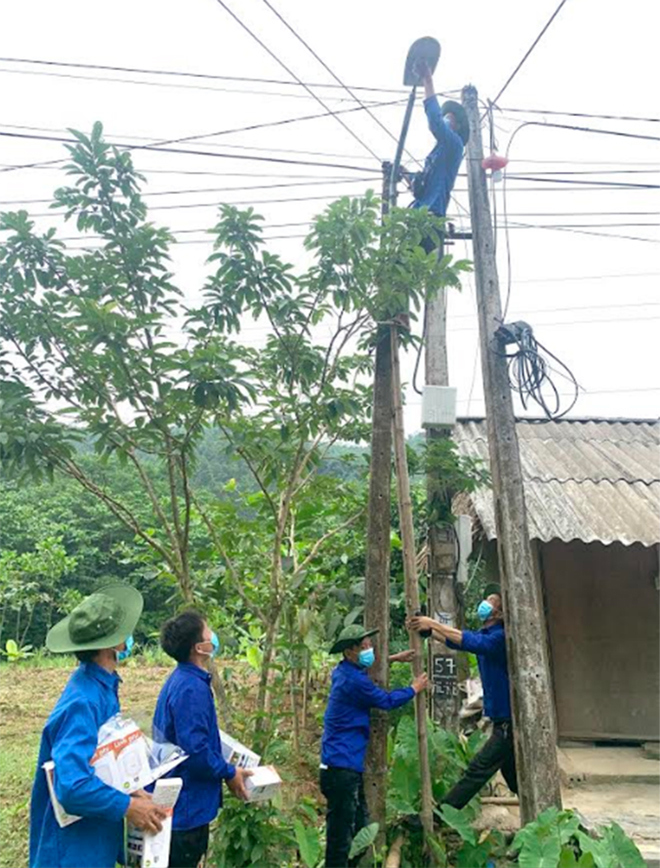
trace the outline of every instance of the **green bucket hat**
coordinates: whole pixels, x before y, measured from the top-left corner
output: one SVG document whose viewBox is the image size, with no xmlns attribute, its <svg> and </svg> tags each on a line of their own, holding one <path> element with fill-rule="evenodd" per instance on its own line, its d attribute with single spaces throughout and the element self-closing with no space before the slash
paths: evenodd
<svg viewBox="0 0 660 868">
<path fill-rule="evenodd" d="M 378 633 L 378 629 L 367 630 L 362 626 L 355 624 L 351 624 L 343 629 L 330 649 L 331 654 L 339 653 L 347 648 L 360 643 L 365 638 L 369 637 Z"/>
<path fill-rule="evenodd" d="M 483 594 L 484 594 L 484 599 L 489 596 L 493 594 L 497 594 L 502 596 L 501 588 L 499 584 L 494 582 L 486 583 Z"/>
<path fill-rule="evenodd" d="M 443 117 L 450 113 L 454 115 L 457 127 L 456 131 L 466 146 L 470 136 L 469 120 L 466 111 L 460 103 L 452 100 L 444 101 L 441 109 Z"/>
<path fill-rule="evenodd" d="M 46 636 L 46 646 L 53 653 L 67 653 L 86 650 L 100 650 L 114 647 L 124 642 L 133 631 L 142 612 L 143 604 L 143 597 L 134 587 L 121 584 L 114 584 L 100 589 L 85 599 L 66 617 L 51 628 Z"/>
</svg>

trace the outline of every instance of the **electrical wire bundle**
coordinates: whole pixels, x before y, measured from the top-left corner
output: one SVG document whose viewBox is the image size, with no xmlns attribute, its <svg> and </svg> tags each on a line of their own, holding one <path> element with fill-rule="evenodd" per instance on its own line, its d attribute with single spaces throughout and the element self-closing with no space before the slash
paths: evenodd
<svg viewBox="0 0 660 868">
<path fill-rule="evenodd" d="M 532 400 L 539 405 L 549 419 L 557 419 L 567 414 L 574 406 L 578 399 L 580 387 L 572 371 L 534 337 L 532 328 L 527 322 L 520 321 L 500 326 L 495 335 L 508 346 L 515 345 L 515 351 L 503 353 L 508 360 L 508 375 L 511 389 L 519 395 L 524 410 Z M 569 381 L 574 389 L 574 394 L 569 405 L 562 410 L 561 394 L 552 377 L 552 373 Z M 553 367 L 550 360 L 554 361 L 558 367 Z"/>
</svg>

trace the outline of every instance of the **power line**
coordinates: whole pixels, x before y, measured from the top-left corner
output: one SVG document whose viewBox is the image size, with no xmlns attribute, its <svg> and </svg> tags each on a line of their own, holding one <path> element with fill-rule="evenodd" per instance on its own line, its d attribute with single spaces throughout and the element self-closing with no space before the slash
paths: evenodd
<svg viewBox="0 0 660 868">
<path fill-rule="evenodd" d="M 498 105 L 497 109 L 503 113 L 514 113 L 537 114 L 586 118 L 593 119 L 615 120 L 629 122 L 654 123 L 660 123 L 660 118 L 652 117 L 629 116 L 623 115 L 600 114 L 540 109 L 500 108 Z"/>
<path fill-rule="evenodd" d="M 368 106 L 364 105 L 354 91 L 341 80 L 328 65 L 296 30 L 268 0 L 261 0 L 280 21 L 294 36 L 312 55 L 346 92 L 357 102 L 378 125 L 394 142 L 398 144 L 398 137 L 387 128 L 376 115 L 371 112 Z M 416 162 L 418 162 L 415 157 L 406 150 L 406 154 Z"/>
<path fill-rule="evenodd" d="M 618 239 L 660 244 L 660 239 L 655 239 L 644 237 L 634 236 L 619 234 L 598 232 L 574 228 L 570 228 L 563 226 L 550 226 L 538 224 L 519 224 L 512 224 L 512 227 L 524 228 L 547 229 L 554 231 L 562 231 L 570 233 L 587 235 L 604 238 L 614 238 Z"/>
<path fill-rule="evenodd" d="M 331 116 L 359 111 L 363 110 L 359 106 L 335 111 L 329 110 L 320 114 L 301 116 L 276 121 L 250 125 L 245 127 L 194 135 L 154 142 L 150 145 L 137 145 L 123 144 L 120 146 L 132 150 L 158 150 L 166 152 L 165 146 L 173 144 L 237 133 L 246 132 Z M 64 159 L 44 161 L 12 166 L 1 170 L 2 172 L 56 165 L 67 161 Z M 341 166 L 309 162 L 280 160 L 280 162 L 292 162 L 303 165 L 321 165 L 332 168 L 350 168 L 360 171 L 378 171 L 363 167 Z M 36 136 L 31 136 L 14 134 L 15 137 L 71 142 L 70 138 L 66 140 L 61 139 Z M 402 102 L 397 100 L 391 103 L 381 103 L 378 107 L 384 107 L 388 105 L 397 105 Z M 0 135 L 11 136 L 11 133 L 0 133 Z M 203 155 L 212 156 L 213 154 L 199 152 Z M 236 156 L 237 159 L 249 159 L 246 157 Z M 183 153 L 183 151 L 172 151 L 176 153 Z"/>
<path fill-rule="evenodd" d="M 534 171 L 533 175 L 563 176 L 567 175 L 576 176 L 591 175 L 656 174 L 660 173 L 660 163 L 657 163 L 658 168 L 632 169 L 570 170 L 558 170 Z M 155 145 L 162 140 L 166 144 L 239 133 L 259 129 L 262 125 L 251 125 L 244 127 L 231 129 L 205 134 L 198 134 L 181 138 L 171 138 L 164 140 L 151 137 L 135 135 L 117 134 L 118 138 L 142 141 Z M 359 156 L 324 152 L 287 149 L 263 148 L 238 144 L 223 144 L 207 143 L 205 147 L 222 148 L 235 148 L 245 150 L 256 150 L 274 152 L 308 154 L 349 159 L 365 159 Z M 19 124 L 0 123 L 1 128 L 28 130 L 32 132 L 64 133 L 70 131 L 65 128 L 42 127 Z M 328 116 L 324 114 L 284 120 L 273 122 L 268 122 L 267 126 L 289 123 L 293 121 Z M 509 176 L 515 178 L 530 177 L 529 172 L 518 172 Z M 459 172 L 458 177 L 467 177 L 467 173 Z M 528 161 L 516 160 L 515 162 L 534 162 Z M 537 161 L 542 163 L 547 161 Z"/>
<path fill-rule="evenodd" d="M 594 390 L 582 388 L 581 393 L 582 396 L 586 396 L 608 394 L 648 393 L 651 392 L 660 392 L 660 387 L 641 387 L 637 388 L 603 389 Z M 414 401 L 406 401 L 405 407 L 421 405 L 421 401 L 412 400 Z M 574 393 L 558 393 L 563 397 L 569 397 Z M 459 403 L 467 403 L 466 399 L 459 399 Z"/>
<path fill-rule="evenodd" d="M 269 55 L 317 101 L 321 106 L 332 114 L 346 131 L 366 150 L 380 163 L 381 161 L 377 154 L 348 125 L 331 110 L 323 100 L 288 67 L 260 38 L 257 34 L 248 27 L 227 5 L 223 0 L 215 0 Z"/>
<path fill-rule="evenodd" d="M 558 178 L 539 177 L 538 173 L 534 175 L 509 174 L 509 177 L 513 180 L 525 182 L 534 182 L 550 184 L 575 185 L 582 185 L 585 187 L 601 187 L 605 186 L 609 189 L 618 187 L 628 189 L 660 189 L 660 185 L 656 184 L 642 184 L 626 182 L 577 180 Z"/>
<path fill-rule="evenodd" d="M 566 124 L 549 123 L 538 121 L 526 121 L 515 130 L 512 136 L 525 126 L 539 126 L 546 129 L 562 129 L 626 138 L 650 141 L 660 141 L 660 137 L 651 135 L 632 133 L 621 131 Z"/>
<path fill-rule="evenodd" d="M 338 194 L 327 194 L 327 195 L 296 197 L 289 197 L 277 199 L 253 200 L 255 199 L 234 201 L 223 203 L 234 205 L 264 205 L 288 203 L 319 201 L 335 199 Z M 150 207 L 149 211 L 170 210 L 184 210 L 202 208 L 217 208 L 221 203 L 215 201 L 207 203 L 188 203 L 172 205 L 159 205 Z M 56 214 L 52 211 L 39 213 L 31 213 L 27 216 L 34 218 L 57 217 L 64 218 L 63 214 Z"/>
<path fill-rule="evenodd" d="M 157 88 L 179 89 L 223 93 L 238 94 L 244 96 L 269 96 L 284 99 L 312 99 L 307 94 L 295 93 L 286 93 L 270 90 L 242 89 L 235 87 L 222 87 L 194 84 L 183 84 L 175 82 L 145 80 L 82 74 L 78 73 L 69 73 L 39 70 L 23 70 L 0 68 L 0 73 L 25 76 L 40 76 L 50 78 L 106 83 L 116 85 L 127 85 Z M 340 102 L 347 102 L 347 97 L 330 95 L 327 99 Z"/>
<path fill-rule="evenodd" d="M 561 10 L 565 4 L 567 0 L 562 0 L 552 15 L 513 71 L 492 102 L 495 103 L 498 101 L 509 86 L 532 52 Z"/>
<path fill-rule="evenodd" d="M 168 70 L 83 63 L 67 62 L 39 59 L 33 59 L 6 57 L 0 57 L 0 62 L 41 65 L 51 67 L 90 69 L 161 76 L 186 77 L 198 79 L 253 83 L 258 84 L 272 84 L 280 86 L 297 87 L 299 83 L 285 80 L 214 74 L 175 70 Z M 397 88 L 384 88 L 352 85 L 351 89 L 379 93 L 393 93 L 407 95 L 407 91 Z M 335 89 L 345 86 L 326 83 L 308 83 L 310 87 Z"/>
<path fill-rule="evenodd" d="M 329 180 L 298 181 L 290 183 L 284 183 L 235 187 L 190 189 L 158 191 L 153 191 L 142 193 L 142 197 L 185 195 L 212 193 L 238 192 L 258 190 L 265 190 L 305 186 L 323 186 L 335 184 L 365 183 L 371 180 L 370 178 L 334 178 Z M 9 200 L 0 201 L 0 205 L 33 204 L 47 204 L 53 202 L 52 198 L 40 198 L 42 199 Z"/>
<path fill-rule="evenodd" d="M 118 142 L 107 142 L 111 145 L 132 150 L 156 151 L 160 153 L 169 153 L 202 156 L 214 158 L 226 158 L 278 163 L 293 165 L 303 165 L 352 170 L 357 171 L 368 171 L 379 172 L 379 170 L 341 164 L 326 163 L 317 161 L 306 161 L 253 155 L 237 154 L 232 154 L 186 149 L 176 149 L 159 145 L 134 145 Z M 78 144 L 77 140 L 72 138 L 42 136 L 33 134 L 23 134 L 0 131 L 0 137 Z M 61 160 L 51 161 L 51 164 L 66 162 L 70 157 Z M 13 168 L 29 168 L 33 166 L 27 165 Z M 204 136 L 197 137 L 187 137 L 188 140 Z M 347 110 L 351 111 L 360 110 L 358 108 Z M 6 168 L 0 171 L 8 171 Z"/>
</svg>

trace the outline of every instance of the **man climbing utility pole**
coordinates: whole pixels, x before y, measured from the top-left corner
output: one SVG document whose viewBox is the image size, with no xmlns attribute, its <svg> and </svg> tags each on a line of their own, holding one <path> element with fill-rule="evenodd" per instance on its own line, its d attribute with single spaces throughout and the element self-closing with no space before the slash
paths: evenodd
<svg viewBox="0 0 660 868">
<path fill-rule="evenodd" d="M 496 331 L 503 324 L 492 226 L 485 173 L 482 168 L 483 153 L 477 92 L 473 86 L 463 88 L 462 101 L 469 119 L 468 180 L 472 227 L 478 313 L 489 450 L 497 531 L 498 557 L 505 618 L 508 666 L 512 689 L 512 705 L 516 760 L 522 823 L 528 823 L 549 805 L 561 806 L 553 697 L 548 660 L 545 623 L 539 577 L 535 570 L 529 538 L 519 450 L 504 344 Z"/>
<path fill-rule="evenodd" d="M 464 147 L 469 137 L 469 125 L 463 106 L 450 100 L 441 106 L 436 95 L 432 74 L 427 66 L 422 72 L 425 95 L 424 106 L 430 130 L 437 142 L 425 161 L 424 170 L 413 178 L 411 186 L 415 197 L 413 207 L 426 207 L 437 216 L 445 218 L 451 194 L 463 157 Z M 460 606 L 456 591 L 456 533 L 452 525 L 441 523 L 438 517 L 438 496 L 451 501 L 452 493 L 439 494 L 438 471 L 431 466 L 427 471 L 428 530 L 427 535 L 430 614 L 449 626 L 456 627 L 460 624 Z M 426 304 L 424 325 L 425 381 L 426 386 L 449 386 L 446 331 L 446 290 L 443 286 Z M 458 658 L 454 651 L 445 647 L 437 654 L 437 643 L 432 644 L 433 697 L 433 717 L 443 728 L 456 731 L 459 725 L 460 695 L 458 689 Z M 433 446 L 448 437 L 448 430 L 430 426 L 427 430 L 427 454 L 432 462 L 434 453 Z M 426 239 L 425 248 L 429 253 L 437 243 L 437 257 L 443 256 L 443 242 Z M 443 513 L 450 512 L 449 504 L 443 503 Z"/>
</svg>

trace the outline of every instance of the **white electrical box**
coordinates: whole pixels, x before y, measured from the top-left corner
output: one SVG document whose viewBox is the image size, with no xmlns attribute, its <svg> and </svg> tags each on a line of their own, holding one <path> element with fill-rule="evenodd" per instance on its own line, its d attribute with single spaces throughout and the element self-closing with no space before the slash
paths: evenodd
<svg viewBox="0 0 660 868">
<path fill-rule="evenodd" d="M 452 428 L 456 423 L 457 390 L 453 387 L 427 385 L 423 387 L 422 404 L 422 428 Z"/>
</svg>

